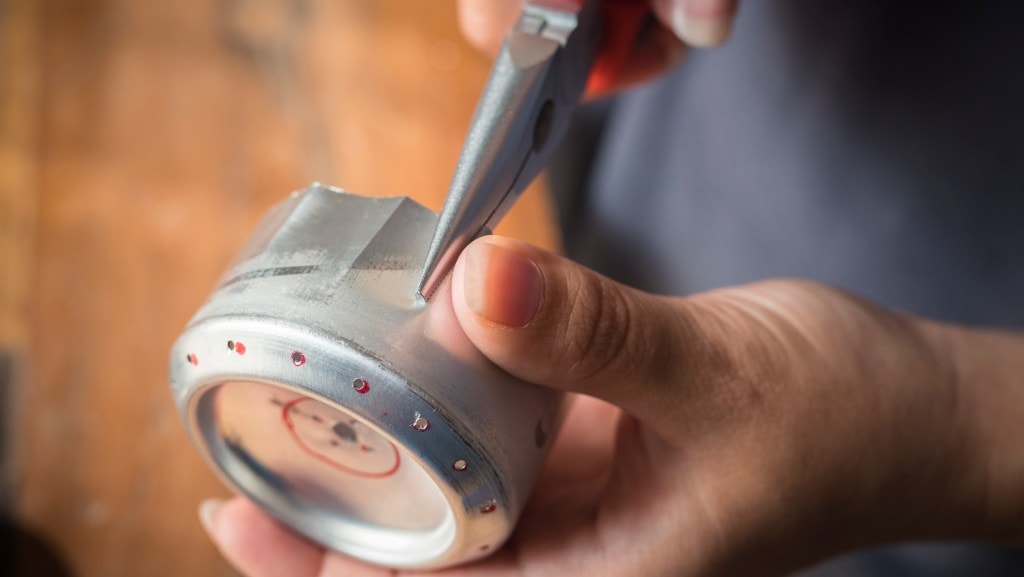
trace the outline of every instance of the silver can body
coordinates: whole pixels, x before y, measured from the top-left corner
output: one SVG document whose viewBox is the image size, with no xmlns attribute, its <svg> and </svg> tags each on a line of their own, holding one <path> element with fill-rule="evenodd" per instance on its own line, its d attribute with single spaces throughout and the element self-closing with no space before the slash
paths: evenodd
<svg viewBox="0 0 1024 577">
<path fill-rule="evenodd" d="M 227 483 L 294 530 L 330 548 L 371 563 L 400 568 L 436 568 L 467 562 L 496 550 L 510 534 L 547 453 L 566 406 L 562 395 L 519 381 L 496 367 L 474 348 L 454 318 L 448 281 L 427 302 L 417 295 L 416 285 L 438 216 L 407 198 L 371 199 L 316 184 L 290 198 L 271 211 L 171 351 L 170 374 L 174 399 L 195 444 Z"/>
</svg>

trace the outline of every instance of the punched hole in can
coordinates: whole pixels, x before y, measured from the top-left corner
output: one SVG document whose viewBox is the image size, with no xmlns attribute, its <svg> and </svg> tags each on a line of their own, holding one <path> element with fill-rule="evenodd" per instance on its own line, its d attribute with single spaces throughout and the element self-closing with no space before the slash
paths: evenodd
<svg viewBox="0 0 1024 577">
<path fill-rule="evenodd" d="M 419 413 L 415 413 L 414 419 L 411 425 L 411 427 L 421 432 L 427 431 L 430 427 L 430 422 Z"/>
<path fill-rule="evenodd" d="M 466 460 L 462 459 L 458 459 L 453 463 L 452 468 L 456 471 L 460 472 L 464 471 L 468 468 L 468 464 Z"/>
<path fill-rule="evenodd" d="M 291 360 L 294 366 L 298 367 L 304 365 L 306 361 L 306 356 L 301 352 L 296 350 L 291 353 Z"/>
<path fill-rule="evenodd" d="M 369 382 L 362 378 L 355 378 L 352 382 L 353 389 L 360 394 L 365 394 L 370 391 L 370 387 Z"/>
</svg>

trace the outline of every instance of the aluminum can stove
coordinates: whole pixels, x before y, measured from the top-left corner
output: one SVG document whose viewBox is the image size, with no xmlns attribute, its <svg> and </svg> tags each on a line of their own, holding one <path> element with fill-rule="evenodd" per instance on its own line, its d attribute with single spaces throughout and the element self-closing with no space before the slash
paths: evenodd
<svg viewBox="0 0 1024 577">
<path fill-rule="evenodd" d="M 193 442 L 225 482 L 302 535 L 366 562 L 399 568 L 437 568 L 471 561 L 499 548 L 511 532 L 546 455 L 565 408 L 564 396 L 518 380 L 497 368 L 472 346 L 453 316 L 449 280 L 427 302 L 417 294 L 417 283 L 438 215 L 407 198 L 369 199 L 315 183 L 272 209 L 172 349 L 170 365 L 171 390 Z"/>
</svg>

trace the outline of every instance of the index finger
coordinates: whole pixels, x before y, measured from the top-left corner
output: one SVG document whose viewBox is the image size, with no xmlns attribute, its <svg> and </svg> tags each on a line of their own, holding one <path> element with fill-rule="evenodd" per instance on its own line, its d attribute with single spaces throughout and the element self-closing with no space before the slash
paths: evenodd
<svg viewBox="0 0 1024 577">
<path fill-rule="evenodd" d="M 522 4 L 522 0 L 459 0 L 458 5 L 459 24 L 463 34 L 472 45 L 488 54 L 493 55 L 497 53 L 507 32 L 515 22 Z"/>
</svg>

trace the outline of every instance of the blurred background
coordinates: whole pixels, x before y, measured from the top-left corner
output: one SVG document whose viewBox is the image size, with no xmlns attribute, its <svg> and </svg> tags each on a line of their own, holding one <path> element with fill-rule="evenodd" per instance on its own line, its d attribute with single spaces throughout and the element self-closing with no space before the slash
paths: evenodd
<svg viewBox="0 0 1024 577">
<path fill-rule="evenodd" d="M 233 575 L 200 529 L 195 508 L 203 498 L 228 494 L 190 445 L 172 404 L 166 374 L 168 349 L 262 214 L 291 191 L 317 180 L 370 196 L 407 195 L 436 210 L 440 207 L 489 62 L 460 39 L 453 0 L 180 0 L 172 3 L 123 0 L 0 0 L 0 574 L 44 576 Z M 546 196 L 541 184 L 528 191 L 499 231 L 549 247 L 558 245 Z"/>
</svg>

